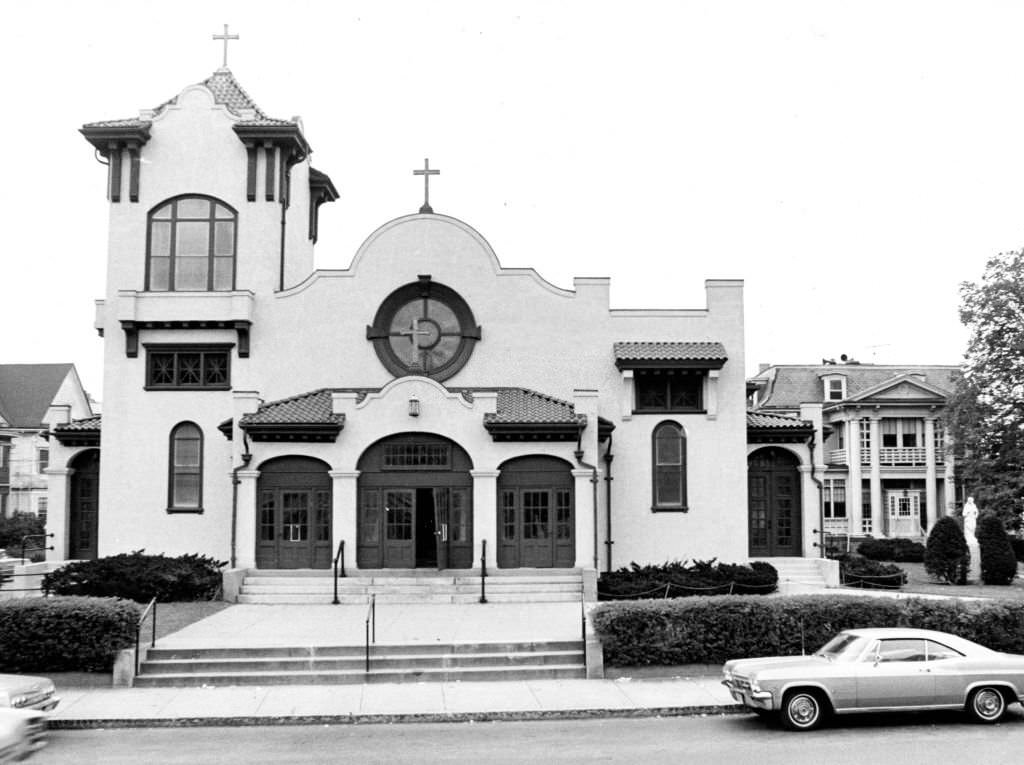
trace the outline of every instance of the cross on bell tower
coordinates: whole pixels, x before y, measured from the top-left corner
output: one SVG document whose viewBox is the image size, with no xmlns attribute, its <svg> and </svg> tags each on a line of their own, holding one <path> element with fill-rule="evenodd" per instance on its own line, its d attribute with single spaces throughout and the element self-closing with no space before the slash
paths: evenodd
<svg viewBox="0 0 1024 765">
<path fill-rule="evenodd" d="M 432 175 L 440 175 L 440 170 L 429 168 L 429 159 L 425 158 L 424 163 L 424 169 L 420 170 L 414 170 L 413 174 L 417 176 L 423 175 L 425 186 L 425 200 L 419 211 L 422 214 L 432 214 L 433 211 L 429 203 L 429 177 Z"/>
<path fill-rule="evenodd" d="M 223 63 L 222 68 L 227 69 L 228 67 L 227 63 L 228 43 L 231 40 L 236 40 L 240 39 L 239 35 L 229 35 L 228 32 L 229 25 L 224 23 L 224 33 L 220 35 L 216 34 L 212 36 L 212 40 L 222 40 L 224 49 L 223 52 Z"/>
</svg>

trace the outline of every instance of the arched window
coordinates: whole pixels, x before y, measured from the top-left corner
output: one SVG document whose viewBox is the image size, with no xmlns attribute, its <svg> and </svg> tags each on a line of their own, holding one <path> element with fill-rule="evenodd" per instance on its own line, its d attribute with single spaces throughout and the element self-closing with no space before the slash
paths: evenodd
<svg viewBox="0 0 1024 765">
<path fill-rule="evenodd" d="M 234 210 L 213 198 L 202 196 L 182 196 L 166 202 L 149 212 L 147 242 L 146 289 L 152 291 L 228 291 L 234 289 L 237 215 Z"/>
<path fill-rule="evenodd" d="M 682 427 L 675 422 L 663 422 L 654 429 L 652 437 L 652 457 L 653 511 L 687 511 L 686 450 L 686 435 Z"/>
<path fill-rule="evenodd" d="M 203 435 L 201 429 L 192 422 L 183 422 L 172 428 L 170 439 L 169 480 L 169 494 L 168 511 L 187 512 L 202 512 Z"/>
</svg>

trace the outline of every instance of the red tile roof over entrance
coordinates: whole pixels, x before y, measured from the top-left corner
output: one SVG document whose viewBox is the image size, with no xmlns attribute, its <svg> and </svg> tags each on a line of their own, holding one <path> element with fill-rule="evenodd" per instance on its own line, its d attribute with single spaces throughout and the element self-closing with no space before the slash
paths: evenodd
<svg viewBox="0 0 1024 765">
<path fill-rule="evenodd" d="M 614 342 L 614 353 L 617 361 L 724 361 L 728 358 L 724 346 L 718 342 L 695 342 L 650 341 L 646 342 Z"/>
</svg>

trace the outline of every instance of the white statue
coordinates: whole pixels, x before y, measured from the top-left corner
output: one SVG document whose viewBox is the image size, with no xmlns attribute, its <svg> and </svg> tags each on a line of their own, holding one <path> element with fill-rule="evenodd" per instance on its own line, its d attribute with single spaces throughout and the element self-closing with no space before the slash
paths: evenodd
<svg viewBox="0 0 1024 765">
<path fill-rule="evenodd" d="M 964 534 L 968 543 L 976 541 L 975 531 L 978 513 L 978 509 L 974 501 L 973 497 L 968 497 L 962 511 L 964 522 Z"/>
</svg>

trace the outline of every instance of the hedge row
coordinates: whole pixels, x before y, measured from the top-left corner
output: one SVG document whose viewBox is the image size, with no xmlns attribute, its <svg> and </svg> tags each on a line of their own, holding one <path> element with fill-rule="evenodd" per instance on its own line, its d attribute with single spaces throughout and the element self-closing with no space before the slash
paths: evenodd
<svg viewBox="0 0 1024 765">
<path fill-rule="evenodd" d="M 27 598 L 0 602 L 0 672 L 111 671 L 118 650 L 134 645 L 140 606 L 128 600 L 109 598 L 56 597 L 52 598 Z"/>
<path fill-rule="evenodd" d="M 901 589 L 909 578 L 905 570 L 893 564 L 885 563 L 855 554 L 848 554 L 836 557 L 840 564 L 840 584 L 858 588 L 896 590 Z"/>
<path fill-rule="evenodd" d="M 673 600 L 651 600 L 601 604 L 592 612 L 593 625 L 603 644 L 605 662 L 613 666 L 701 664 L 718 664 L 733 658 L 811 653 L 843 629 L 859 627 L 911 626 L 954 633 L 996 650 L 1024 654 L 1024 602 L 1003 600 L 970 602 L 916 599 L 890 599 L 828 595 L 803 595 L 767 599 L 748 596 L 722 596 Z"/>
<path fill-rule="evenodd" d="M 866 539 L 859 544 L 856 551 L 860 555 L 871 560 L 880 561 L 907 562 L 923 562 L 925 553 L 925 546 L 919 542 L 901 538 L 893 538 L 891 539 Z"/>
<path fill-rule="evenodd" d="M 678 561 L 655 565 L 640 565 L 634 562 L 629 567 L 602 574 L 597 585 L 599 600 L 609 600 L 643 598 L 675 598 L 700 595 L 743 594 L 766 595 L 777 590 L 778 574 L 774 567 L 765 562 L 756 561 L 748 565 L 720 563 L 713 559 L 688 564 Z"/>
<path fill-rule="evenodd" d="M 209 557 L 192 554 L 175 557 L 160 555 L 147 555 L 141 551 L 70 563 L 46 575 L 41 584 L 45 592 L 60 595 L 127 598 L 139 602 L 147 602 L 155 597 L 161 602 L 207 600 L 213 599 L 219 591 L 222 579 L 220 569 L 227 564 Z"/>
</svg>

